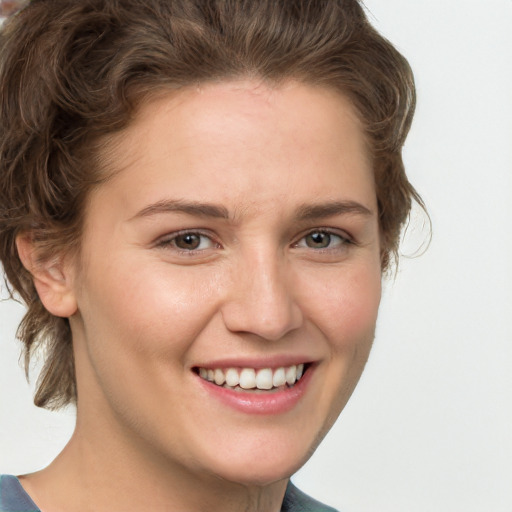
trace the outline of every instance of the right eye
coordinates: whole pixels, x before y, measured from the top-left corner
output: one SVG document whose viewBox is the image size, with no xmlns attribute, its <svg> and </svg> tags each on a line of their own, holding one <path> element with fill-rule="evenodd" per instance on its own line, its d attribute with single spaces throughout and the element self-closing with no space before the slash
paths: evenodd
<svg viewBox="0 0 512 512">
<path fill-rule="evenodd" d="M 200 232 L 192 231 L 184 231 L 166 237 L 160 240 L 157 244 L 158 247 L 163 248 L 169 248 L 180 252 L 193 254 L 193 253 L 202 251 L 217 247 L 219 246 L 210 237 Z"/>
</svg>

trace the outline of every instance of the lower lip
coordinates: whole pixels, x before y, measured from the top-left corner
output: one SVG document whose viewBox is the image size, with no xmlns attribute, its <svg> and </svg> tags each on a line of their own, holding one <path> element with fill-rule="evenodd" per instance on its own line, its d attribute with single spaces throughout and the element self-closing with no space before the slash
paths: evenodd
<svg viewBox="0 0 512 512">
<path fill-rule="evenodd" d="M 247 414 L 272 415 L 285 413 L 293 409 L 305 394 L 313 372 L 313 368 L 311 365 L 301 378 L 294 386 L 281 391 L 267 392 L 261 391 L 257 392 L 243 391 L 237 391 L 227 388 L 222 387 L 205 380 L 198 376 L 200 383 L 209 394 L 226 405 L 234 409 Z"/>
</svg>

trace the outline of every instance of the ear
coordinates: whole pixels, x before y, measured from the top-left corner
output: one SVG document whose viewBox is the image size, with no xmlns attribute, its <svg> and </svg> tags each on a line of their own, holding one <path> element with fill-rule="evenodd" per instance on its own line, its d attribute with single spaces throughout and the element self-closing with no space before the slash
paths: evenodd
<svg viewBox="0 0 512 512">
<path fill-rule="evenodd" d="M 77 310 L 76 298 L 74 292 L 71 268 L 66 262 L 67 258 L 61 255 L 55 258 L 47 260 L 41 260 L 39 252 L 33 242 L 30 234 L 25 233 L 16 237 L 16 243 L 19 257 L 22 263 L 32 276 L 34 284 L 40 299 L 43 304 L 48 311 L 55 316 L 68 318 L 74 314 Z"/>
</svg>

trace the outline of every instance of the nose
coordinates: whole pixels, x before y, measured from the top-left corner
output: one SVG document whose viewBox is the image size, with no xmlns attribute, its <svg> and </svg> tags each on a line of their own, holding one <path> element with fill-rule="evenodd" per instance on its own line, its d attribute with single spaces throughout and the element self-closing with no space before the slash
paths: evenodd
<svg viewBox="0 0 512 512">
<path fill-rule="evenodd" d="M 303 322 L 303 314 L 294 292 L 294 281 L 290 270 L 285 263 L 275 257 L 268 257 L 263 254 L 240 262 L 239 267 L 232 277 L 232 283 L 230 292 L 222 307 L 222 315 L 226 328 L 232 332 L 252 334 L 267 340 L 276 341 L 282 338 L 287 334 L 301 326 Z"/>
</svg>

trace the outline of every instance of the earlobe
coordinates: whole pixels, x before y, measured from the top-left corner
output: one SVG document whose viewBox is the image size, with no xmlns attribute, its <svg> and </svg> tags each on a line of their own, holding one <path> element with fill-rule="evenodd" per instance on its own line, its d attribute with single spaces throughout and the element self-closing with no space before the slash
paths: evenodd
<svg viewBox="0 0 512 512">
<path fill-rule="evenodd" d="M 53 315 L 67 318 L 73 315 L 77 310 L 77 305 L 73 287 L 73 282 L 72 277 L 65 263 L 65 258 L 61 255 L 48 259 L 42 259 L 29 234 L 21 234 L 16 239 L 16 243 L 19 257 L 23 265 L 31 275 L 40 300 L 48 311 Z"/>
</svg>

